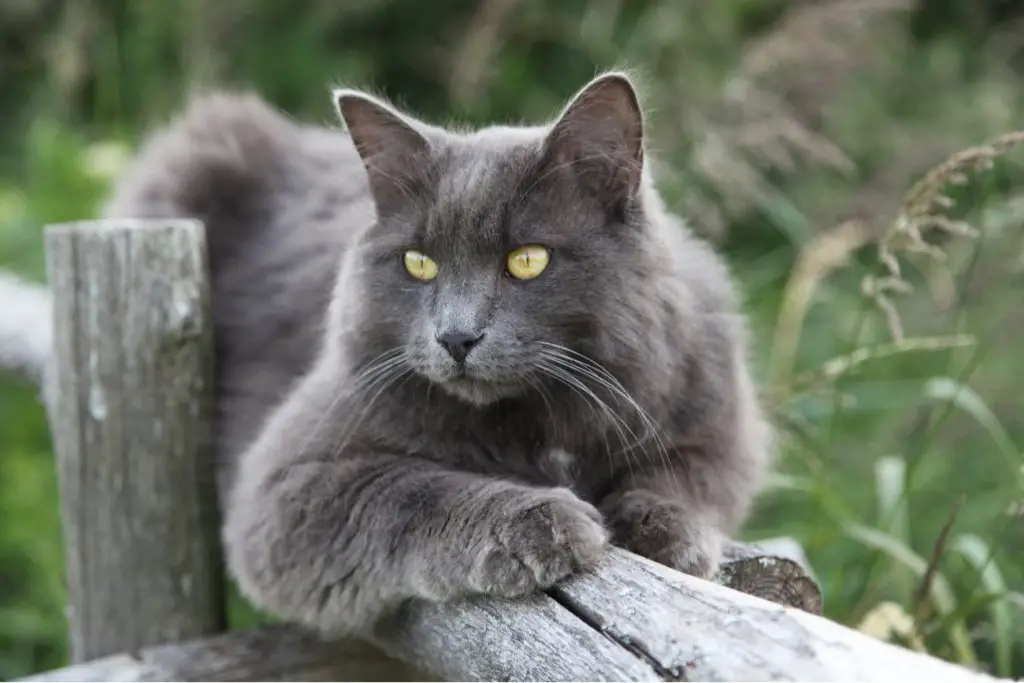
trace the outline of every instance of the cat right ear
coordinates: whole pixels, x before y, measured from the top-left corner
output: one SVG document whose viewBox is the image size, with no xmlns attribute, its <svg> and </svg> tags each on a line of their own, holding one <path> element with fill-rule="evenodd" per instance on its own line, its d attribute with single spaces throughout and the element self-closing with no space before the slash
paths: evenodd
<svg viewBox="0 0 1024 683">
<path fill-rule="evenodd" d="M 348 89 L 338 89 L 332 93 L 338 115 L 347 130 L 368 174 L 370 188 L 379 212 L 388 212 L 401 200 L 408 197 L 414 170 L 422 168 L 422 160 L 430 151 L 429 143 L 412 121 L 381 100 L 360 91 Z"/>
<path fill-rule="evenodd" d="M 548 149 L 553 165 L 573 173 L 581 185 L 609 207 L 618 207 L 638 193 L 644 162 L 644 119 L 635 85 L 625 73 L 614 71 L 598 76 L 582 88 L 564 109 L 548 136 Z"/>
</svg>

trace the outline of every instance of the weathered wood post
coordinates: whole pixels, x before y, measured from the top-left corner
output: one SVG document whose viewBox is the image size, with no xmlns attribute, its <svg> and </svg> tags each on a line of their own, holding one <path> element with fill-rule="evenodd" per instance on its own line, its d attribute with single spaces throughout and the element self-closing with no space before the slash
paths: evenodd
<svg viewBox="0 0 1024 683">
<path fill-rule="evenodd" d="M 186 220 L 81 222 L 47 227 L 45 238 L 47 271 L 53 299 L 53 357 L 47 384 L 47 406 L 58 465 L 66 558 L 71 660 L 82 662 L 114 653 L 213 634 L 225 629 L 224 581 L 219 546 L 214 467 L 211 452 L 212 333 L 204 231 L 201 223 Z"/>
</svg>

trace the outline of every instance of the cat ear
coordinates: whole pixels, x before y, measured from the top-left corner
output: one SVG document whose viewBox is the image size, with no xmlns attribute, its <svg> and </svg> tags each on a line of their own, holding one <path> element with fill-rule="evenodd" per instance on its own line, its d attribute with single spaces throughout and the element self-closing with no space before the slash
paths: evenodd
<svg viewBox="0 0 1024 683">
<path fill-rule="evenodd" d="M 636 90 L 628 76 L 621 72 L 609 72 L 594 79 L 581 89 L 567 105 L 549 133 L 547 144 L 552 163 L 570 169 L 582 185 L 611 206 L 617 205 L 635 195 L 640 184 L 644 159 L 643 135 L 644 131 L 643 116 Z"/>
<path fill-rule="evenodd" d="M 422 168 L 422 160 L 429 152 L 429 143 L 417 129 L 415 122 L 381 100 L 360 91 L 348 89 L 338 89 L 333 92 L 333 98 L 339 117 L 345 126 L 368 174 L 370 187 L 379 211 L 387 212 L 408 195 L 415 170 Z"/>
</svg>

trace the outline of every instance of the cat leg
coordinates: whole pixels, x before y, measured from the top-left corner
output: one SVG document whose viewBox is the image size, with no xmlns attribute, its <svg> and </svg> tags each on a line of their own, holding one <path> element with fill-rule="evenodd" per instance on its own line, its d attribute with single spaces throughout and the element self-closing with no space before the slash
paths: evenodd
<svg viewBox="0 0 1024 683">
<path fill-rule="evenodd" d="M 736 533 L 747 515 L 773 461 L 775 444 L 774 430 L 764 416 L 753 381 L 743 359 L 744 354 L 734 340 L 736 333 L 729 316 L 705 317 L 705 353 L 691 370 L 686 387 L 679 389 L 674 407 L 664 419 L 658 437 L 636 447 L 621 464 L 622 475 L 598 506 L 606 516 L 613 543 L 685 573 L 707 578 L 718 569 L 726 539 Z"/>
<path fill-rule="evenodd" d="M 365 633 L 379 617 L 409 598 L 443 601 L 474 594 L 516 596 L 547 587 L 571 574 L 595 565 L 608 539 L 597 510 L 564 488 L 541 489 L 445 468 L 425 459 L 384 451 L 336 452 L 329 448 L 334 440 L 319 424 L 330 423 L 331 402 L 307 379 L 270 419 L 264 431 L 241 460 L 238 477 L 228 501 L 224 531 L 229 566 L 243 593 L 256 605 L 281 617 L 336 635 Z"/>
<path fill-rule="evenodd" d="M 680 571 L 706 578 L 714 573 L 720 561 L 725 541 L 745 515 L 760 471 L 743 459 L 714 447 L 687 446 L 668 449 L 662 456 L 647 458 L 652 464 L 643 468 L 633 467 L 633 473 L 623 477 L 599 505 L 606 518 L 614 544 Z"/>
<path fill-rule="evenodd" d="M 367 628 L 384 613 L 409 597 L 443 601 L 471 594 L 518 596 L 543 588 L 595 563 L 607 539 L 597 511 L 565 489 L 535 489 L 438 468 L 429 463 L 382 453 L 366 453 L 360 456 L 347 454 L 342 462 L 307 462 L 267 473 L 253 490 L 236 494 L 225 530 L 230 566 L 243 592 L 251 601 L 279 615 L 335 634 L 356 633 Z"/>
</svg>

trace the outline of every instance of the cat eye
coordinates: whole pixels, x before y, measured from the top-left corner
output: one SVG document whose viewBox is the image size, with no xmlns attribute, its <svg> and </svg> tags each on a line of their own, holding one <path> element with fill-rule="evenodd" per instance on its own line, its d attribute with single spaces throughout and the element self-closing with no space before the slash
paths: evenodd
<svg viewBox="0 0 1024 683">
<path fill-rule="evenodd" d="M 437 275 L 438 271 L 438 267 L 435 261 L 421 252 L 414 250 L 407 250 L 403 256 L 403 262 L 406 269 L 414 278 L 426 282 L 432 281 Z"/>
<path fill-rule="evenodd" d="M 547 267 L 550 261 L 550 253 L 545 247 L 534 245 L 529 245 L 517 249 L 511 252 L 507 259 L 507 269 L 510 275 L 521 280 L 528 280 L 538 277 Z"/>
</svg>

